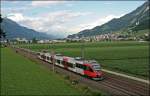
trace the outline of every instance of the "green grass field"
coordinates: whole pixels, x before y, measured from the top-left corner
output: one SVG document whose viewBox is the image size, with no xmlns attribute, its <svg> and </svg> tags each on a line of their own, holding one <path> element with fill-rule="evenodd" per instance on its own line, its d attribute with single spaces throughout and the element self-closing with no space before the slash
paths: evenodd
<svg viewBox="0 0 150 96">
<path fill-rule="evenodd" d="M 57 74 L 50 71 L 46 68 L 44 66 L 40 66 L 35 62 L 31 61 L 24 57 L 20 55 L 15 53 L 15 52 L 8 48 L 1 48 L 1 86 L 1 96 L 4 95 L 15 95 L 13 96 L 20 95 L 42 95 L 40 96 L 48 95 L 52 96 L 57 95 L 65 95 L 63 96 L 70 95 L 81 95 L 81 91 L 80 91 L 72 86 L 68 83 L 61 77 Z"/>
<path fill-rule="evenodd" d="M 100 42 L 88 43 L 84 43 L 85 49 L 85 58 L 90 59 L 94 59 L 98 61 L 102 66 L 103 68 L 119 72 L 124 73 L 142 78 L 147 79 L 149 75 L 148 73 L 149 71 L 149 56 L 148 51 L 149 49 L 148 42 L 144 42 L 128 41 L 118 41 L 114 42 Z M 40 51 L 44 49 L 49 50 L 49 53 L 52 49 L 56 51 L 55 52 L 64 54 L 64 55 L 76 57 L 74 56 L 81 56 L 81 48 L 82 44 L 80 43 L 61 43 L 59 44 L 28 44 L 16 45 L 18 46 L 36 51 Z"/>
</svg>

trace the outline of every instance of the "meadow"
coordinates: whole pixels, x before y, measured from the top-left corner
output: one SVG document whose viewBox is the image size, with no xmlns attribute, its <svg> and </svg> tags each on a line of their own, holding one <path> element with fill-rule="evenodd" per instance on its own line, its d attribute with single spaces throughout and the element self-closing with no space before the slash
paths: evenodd
<svg viewBox="0 0 150 96">
<path fill-rule="evenodd" d="M 47 95 L 54 96 L 59 95 L 63 96 L 72 95 L 81 95 L 81 90 L 79 90 L 75 88 L 68 83 L 61 77 L 60 78 L 59 74 L 54 73 L 47 68 L 43 66 L 38 66 L 40 65 L 35 62 L 31 61 L 28 59 L 16 53 L 12 50 L 8 48 L 1 48 L 1 92 L 0 94 L 1 96 L 6 95 L 15 95 L 13 96 L 20 95 L 40 95 L 42 96 Z"/>
<path fill-rule="evenodd" d="M 109 42 L 89 42 L 91 43 L 85 42 L 84 44 L 82 43 L 66 43 L 48 44 L 23 44 L 15 45 L 23 48 L 27 48 L 36 51 L 48 50 L 50 53 L 53 49 L 55 52 L 56 53 L 60 53 L 65 55 L 74 57 L 79 56 L 81 56 L 81 49 L 84 45 L 85 52 L 84 50 L 86 60 L 87 59 L 94 59 L 98 61 L 101 64 L 102 68 L 112 70 L 118 72 L 124 73 L 132 76 L 136 76 L 141 78 L 148 79 L 149 73 L 149 49 L 148 42 L 129 41 L 113 41 Z"/>
</svg>

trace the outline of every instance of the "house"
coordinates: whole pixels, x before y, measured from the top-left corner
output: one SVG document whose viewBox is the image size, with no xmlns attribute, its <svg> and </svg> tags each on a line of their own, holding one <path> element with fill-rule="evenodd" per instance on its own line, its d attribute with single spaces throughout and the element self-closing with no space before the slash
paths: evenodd
<svg viewBox="0 0 150 96">
<path fill-rule="evenodd" d="M 28 40 L 25 38 L 18 38 L 20 37 L 13 39 L 20 43 L 28 43 Z"/>
</svg>

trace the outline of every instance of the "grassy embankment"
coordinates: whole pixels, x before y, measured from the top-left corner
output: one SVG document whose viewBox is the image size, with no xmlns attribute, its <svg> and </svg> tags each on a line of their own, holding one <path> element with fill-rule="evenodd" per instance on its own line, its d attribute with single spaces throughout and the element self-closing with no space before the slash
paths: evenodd
<svg viewBox="0 0 150 96">
<path fill-rule="evenodd" d="M 35 62 L 31 61 L 24 57 L 16 53 L 8 48 L 1 48 L 1 92 L 0 94 L 3 95 L 44 95 L 52 95 L 50 96 L 59 95 L 65 95 L 63 96 L 70 95 L 81 95 L 82 91 L 75 88 L 68 83 L 62 78 L 60 77 L 61 76 L 50 71 L 46 68 L 42 66 L 40 66 Z"/>
</svg>

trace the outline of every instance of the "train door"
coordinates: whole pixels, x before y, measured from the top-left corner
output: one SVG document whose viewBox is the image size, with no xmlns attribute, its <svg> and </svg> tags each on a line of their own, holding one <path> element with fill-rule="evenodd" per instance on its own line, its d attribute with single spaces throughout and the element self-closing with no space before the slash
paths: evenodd
<svg viewBox="0 0 150 96">
<path fill-rule="evenodd" d="M 63 62 L 62 62 L 65 69 L 68 69 L 68 63 L 67 65 L 68 59 L 67 58 L 63 58 Z"/>
<path fill-rule="evenodd" d="M 55 58 L 56 57 L 52 56 L 50 58 L 50 63 L 54 64 L 53 63 L 55 64 Z"/>
<path fill-rule="evenodd" d="M 51 63 L 50 60 L 50 56 L 47 56 L 47 60 L 50 64 Z"/>
<path fill-rule="evenodd" d="M 94 73 L 93 69 L 89 66 L 85 66 L 84 75 L 88 76 L 89 77 L 94 77 Z"/>
<path fill-rule="evenodd" d="M 53 61 L 53 56 L 51 56 L 50 59 L 50 63 L 54 62 Z"/>
<path fill-rule="evenodd" d="M 83 66 L 82 64 L 76 63 L 76 72 L 80 74 L 84 75 Z"/>
</svg>

